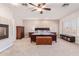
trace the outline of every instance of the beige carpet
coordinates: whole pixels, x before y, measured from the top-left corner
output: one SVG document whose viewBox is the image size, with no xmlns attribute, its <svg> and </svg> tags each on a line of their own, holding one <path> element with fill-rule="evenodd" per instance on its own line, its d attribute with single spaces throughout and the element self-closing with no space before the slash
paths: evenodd
<svg viewBox="0 0 79 59">
<path fill-rule="evenodd" d="M 31 43 L 30 40 L 30 38 L 25 39 L 27 38 L 25 38 L 21 40 L 16 40 L 13 46 L 4 51 L 0 53 L 0 55 L 5 56 L 61 56 L 59 55 L 64 56 L 62 55 L 67 56 L 65 55 L 70 56 L 75 55 L 79 55 L 79 45 L 72 43 L 70 43 L 61 39 L 58 39 L 58 41 L 56 44 L 54 41 L 52 45 L 36 45 L 35 43 Z"/>
</svg>

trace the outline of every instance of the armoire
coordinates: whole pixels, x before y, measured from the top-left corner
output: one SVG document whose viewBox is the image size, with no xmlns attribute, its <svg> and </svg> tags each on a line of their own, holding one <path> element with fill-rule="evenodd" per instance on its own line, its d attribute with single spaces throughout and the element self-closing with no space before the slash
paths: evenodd
<svg viewBox="0 0 79 59">
<path fill-rule="evenodd" d="M 22 26 L 16 26 L 16 39 L 20 39 L 24 38 L 24 27 Z"/>
</svg>

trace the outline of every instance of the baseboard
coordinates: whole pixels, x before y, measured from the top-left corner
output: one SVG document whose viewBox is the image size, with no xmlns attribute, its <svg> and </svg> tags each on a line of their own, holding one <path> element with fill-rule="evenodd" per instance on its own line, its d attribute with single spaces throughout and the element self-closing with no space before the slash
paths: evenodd
<svg viewBox="0 0 79 59">
<path fill-rule="evenodd" d="M 1 49 L 0 48 L 0 52 L 3 52 L 4 51 L 13 45 L 13 43 L 12 43 L 7 46 Z"/>
</svg>

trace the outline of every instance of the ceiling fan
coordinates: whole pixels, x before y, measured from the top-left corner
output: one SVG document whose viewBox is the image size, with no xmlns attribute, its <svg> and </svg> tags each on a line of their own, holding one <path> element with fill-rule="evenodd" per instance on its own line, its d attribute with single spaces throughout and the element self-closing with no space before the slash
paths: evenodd
<svg viewBox="0 0 79 59">
<path fill-rule="evenodd" d="M 40 3 L 36 5 L 32 3 L 28 3 L 33 6 L 34 6 L 34 9 L 31 11 L 39 11 L 41 15 L 42 13 L 43 15 L 43 12 L 44 10 L 49 11 L 51 11 L 51 8 L 46 7 L 46 3 Z"/>
</svg>

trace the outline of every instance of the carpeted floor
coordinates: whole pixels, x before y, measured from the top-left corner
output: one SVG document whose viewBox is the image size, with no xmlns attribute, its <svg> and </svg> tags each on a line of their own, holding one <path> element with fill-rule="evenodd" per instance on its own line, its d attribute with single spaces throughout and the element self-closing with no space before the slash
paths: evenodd
<svg viewBox="0 0 79 59">
<path fill-rule="evenodd" d="M 79 45 L 77 44 L 72 43 L 65 41 L 61 39 L 57 39 L 58 42 L 56 44 L 54 41 L 52 45 L 36 45 L 35 43 L 31 43 L 30 40 L 30 38 L 25 38 L 21 40 L 16 40 L 13 46 L 4 51 L 0 53 L 1 56 L 74 56 L 79 55 Z"/>
</svg>

